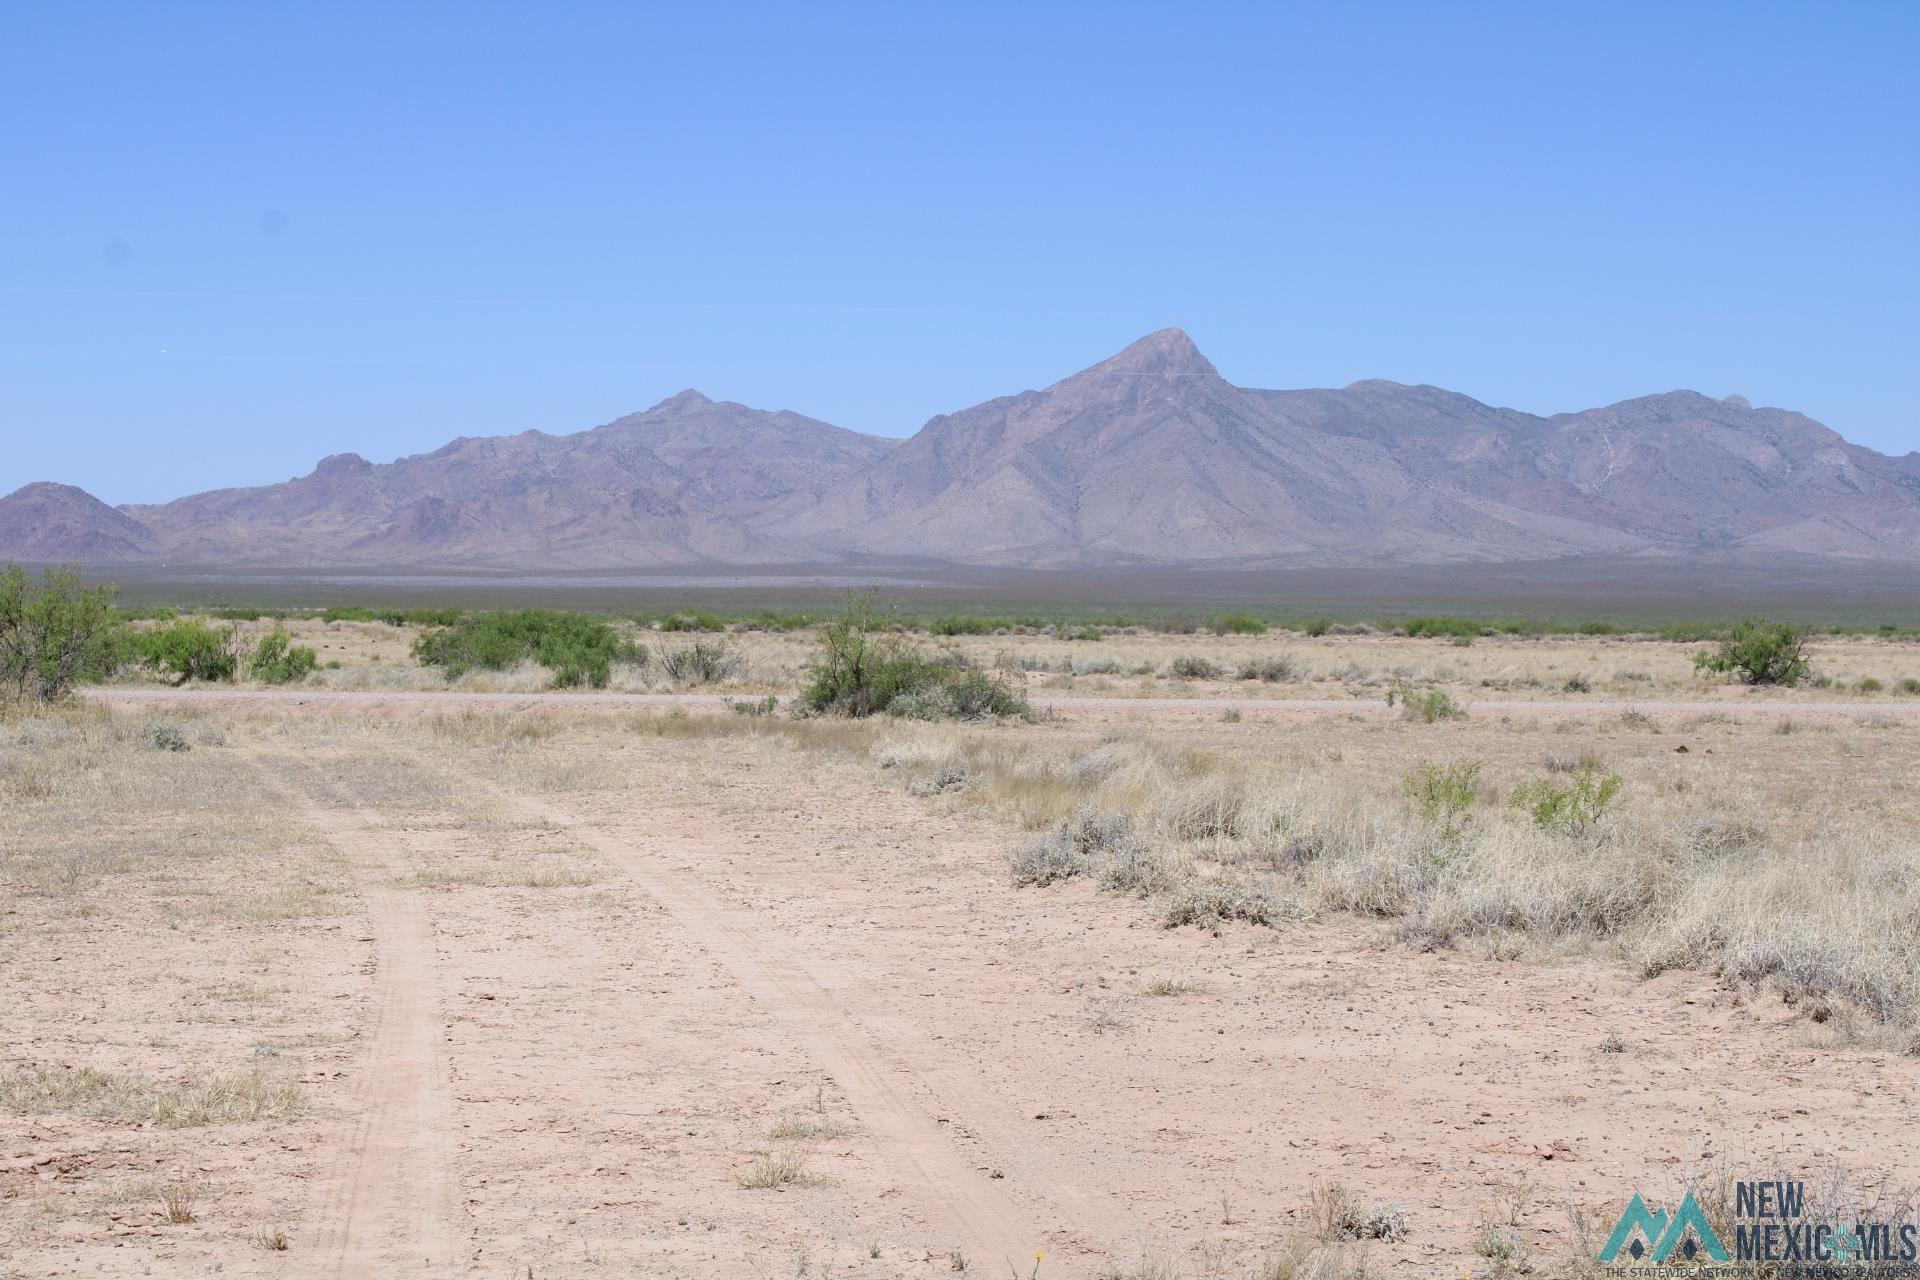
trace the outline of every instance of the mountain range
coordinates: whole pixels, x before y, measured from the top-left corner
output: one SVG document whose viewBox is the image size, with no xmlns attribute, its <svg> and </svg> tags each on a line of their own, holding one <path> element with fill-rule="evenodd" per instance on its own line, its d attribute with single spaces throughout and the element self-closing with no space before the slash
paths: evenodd
<svg viewBox="0 0 1920 1280">
<path fill-rule="evenodd" d="M 351 453 L 325 457 L 309 475 L 268 486 L 208 491 L 163 504 L 111 507 L 75 487 L 38 481 L 0 499 L 0 558 L 244 567 L 407 566 L 543 569 L 847 563 L 884 559 L 1027 567 L 1537 560 L 1574 555 L 1784 554 L 1920 561 L 1920 453 L 1891 457 L 1854 444 L 1802 414 L 1679 390 L 1547 418 L 1495 407 L 1437 388 L 1374 380 L 1326 390 L 1259 390 L 1229 384 L 1180 329 L 1165 329 L 1058 383 L 934 418 L 906 440 L 863 435 L 793 413 L 758 410 L 685 391 L 646 410 L 577 434 L 458 438 L 436 451 L 377 465 Z"/>
</svg>

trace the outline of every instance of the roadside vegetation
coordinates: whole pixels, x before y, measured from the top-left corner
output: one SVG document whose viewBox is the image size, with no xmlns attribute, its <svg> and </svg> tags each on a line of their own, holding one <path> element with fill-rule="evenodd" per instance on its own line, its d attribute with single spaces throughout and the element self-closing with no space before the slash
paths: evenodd
<svg viewBox="0 0 1920 1280">
<path fill-rule="evenodd" d="M 994 814 L 1031 833 L 1007 855 L 1012 883 L 1034 889 L 1076 880 L 1141 901 L 1167 927 L 1279 926 L 1331 914 L 1382 920 L 1404 944 L 1425 948 L 1470 945 L 1504 955 L 1596 948 L 1644 974 L 1691 967 L 1776 991 L 1820 1022 L 1849 1019 L 1858 1036 L 1920 1053 L 1920 928 L 1862 928 L 1863 903 L 1878 921 L 1920 921 L 1920 848 L 1901 826 L 1870 813 L 1810 814 L 1703 775 L 1700 783 L 1632 776 L 1593 757 L 1548 756 L 1535 770 L 1497 770 L 1473 757 L 1427 762 L 1396 778 L 1376 778 L 1333 762 L 1231 757 L 1126 734 L 1093 745 L 874 720 L 856 737 L 821 724 L 726 717 L 654 719 L 693 734 L 771 733 L 810 749 L 851 752 L 884 770 L 905 791 Z M 1623 720 L 1616 732 L 1646 732 Z"/>
<path fill-rule="evenodd" d="M 955 650 L 930 651 L 892 626 L 873 593 L 848 593 L 840 615 L 820 629 L 819 648 L 798 701 L 807 712 L 859 718 L 883 713 L 914 720 L 973 719 L 1031 716 L 1030 705 L 1002 675 L 980 669 Z"/>
</svg>

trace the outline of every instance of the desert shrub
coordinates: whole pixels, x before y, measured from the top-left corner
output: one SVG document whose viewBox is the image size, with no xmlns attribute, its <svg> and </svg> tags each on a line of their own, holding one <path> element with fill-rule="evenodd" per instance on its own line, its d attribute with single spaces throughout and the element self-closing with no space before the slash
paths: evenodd
<svg viewBox="0 0 1920 1280">
<path fill-rule="evenodd" d="M 799 700 L 811 712 L 861 717 L 886 712 L 913 719 L 976 719 L 992 716 L 1026 717 L 1031 711 L 1025 698 L 998 676 L 975 667 L 959 652 L 930 653 L 895 628 L 889 614 L 881 609 L 874 592 L 848 592 L 839 615 L 822 628 L 819 646 Z"/>
<path fill-rule="evenodd" d="M 1012 883 L 1016 886 L 1045 886 L 1084 874 L 1089 868 L 1089 861 L 1069 844 L 1054 838 L 1037 838 L 1027 842 L 1006 856 Z"/>
<path fill-rule="evenodd" d="M 1861 678 L 1854 686 L 1856 691 L 1863 693 L 1881 692 L 1884 688 L 1884 684 L 1878 679 L 1870 676 Z"/>
<path fill-rule="evenodd" d="M 769 694 L 759 699 L 740 699 L 728 698 L 723 700 L 728 709 L 735 714 L 755 718 L 771 716 L 778 708 L 778 695 Z"/>
<path fill-rule="evenodd" d="M 1463 639 L 1469 642 L 1490 630 L 1481 624 L 1458 618 L 1438 617 L 1408 619 L 1401 627 L 1409 638 Z"/>
<path fill-rule="evenodd" d="M 1455 838 L 1462 832 L 1465 819 L 1475 802 L 1479 777 L 1483 767 L 1479 760 L 1448 764 L 1423 763 L 1403 778 L 1403 785 L 1411 811 L 1424 821 L 1437 825 L 1448 838 Z"/>
<path fill-rule="evenodd" d="M 1290 683 L 1301 679 L 1300 671 L 1290 659 L 1276 657 L 1252 661 L 1242 664 L 1238 676 L 1242 680 L 1258 680 L 1269 683 Z"/>
<path fill-rule="evenodd" d="M 191 749 L 184 726 L 175 721 L 155 718 L 144 721 L 139 731 L 141 740 L 152 749 L 174 752 L 184 752 Z"/>
<path fill-rule="evenodd" d="M 1443 691 L 1432 689 L 1418 689 L 1404 681 L 1396 680 L 1390 685 L 1386 698 L 1388 707 L 1400 706 L 1402 720 L 1429 723 L 1465 718 L 1465 710 L 1450 696 Z"/>
<path fill-rule="evenodd" d="M 1588 693 L 1592 691 L 1591 681 L 1585 676 L 1577 674 L 1565 680 L 1562 687 L 1564 692 L 1573 693 Z"/>
<path fill-rule="evenodd" d="M 1210 624 L 1216 635 L 1264 635 L 1269 629 L 1264 621 L 1249 615 L 1223 615 L 1214 619 Z"/>
<path fill-rule="evenodd" d="M 75 684 L 109 676 L 121 657 L 122 620 L 111 604 L 116 589 L 110 585 L 82 588 L 80 572 L 71 568 L 47 569 L 36 586 L 22 567 L 10 561 L 0 575 L 0 685 L 17 697 L 51 701 L 64 696 Z"/>
<path fill-rule="evenodd" d="M 944 688 L 934 685 L 926 688 L 896 695 L 888 703 L 885 713 L 904 719 L 923 721 L 935 721 L 956 718 L 955 704 Z"/>
<path fill-rule="evenodd" d="M 1109 658 L 1101 658 L 1083 662 L 1076 661 L 1072 665 L 1072 673 L 1076 675 L 1119 675 L 1123 669 L 1119 662 Z"/>
<path fill-rule="evenodd" d="M 693 610 L 671 615 L 661 620 L 659 629 L 669 632 L 724 632 L 727 628 L 725 622 L 712 612 Z"/>
<path fill-rule="evenodd" d="M 1224 922 L 1238 920 L 1257 925 L 1270 924 L 1285 914 L 1283 907 L 1270 893 L 1237 884 L 1214 880 L 1193 880 L 1169 894 L 1163 914 L 1163 923 L 1170 928 L 1189 926 L 1215 930 Z"/>
<path fill-rule="evenodd" d="M 921 797 L 952 793 L 966 789 L 973 780 L 973 776 L 963 764 L 949 761 L 938 766 L 930 773 L 911 782 L 907 789 L 909 794 Z"/>
<path fill-rule="evenodd" d="M 1908 677 L 1900 680 L 1896 686 L 1897 691 L 1903 694 L 1911 695 L 1920 694 L 1920 678 Z"/>
<path fill-rule="evenodd" d="M 1795 685 L 1809 675 L 1809 665 L 1805 650 L 1805 631 L 1788 624 L 1747 619 L 1737 623 L 1715 649 L 1702 651 L 1692 656 L 1696 670 L 1730 676 L 1747 685 Z"/>
<path fill-rule="evenodd" d="M 1317 617 L 1308 620 L 1301 625 L 1301 631 L 1308 636 L 1317 638 L 1326 635 L 1333 624 L 1331 619 L 1323 617 Z"/>
<path fill-rule="evenodd" d="M 1213 679 L 1222 675 L 1222 667 L 1206 658 L 1196 655 L 1183 655 L 1172 660 L 1168 668 L 1170 675 L 1180 679 Z"/>
<path fill-rule="evenodd" d="M 1101 888 L 1138 897 L 1147 897 L 1170 890 L 1177 885 L 1176 861 L 1131 834 L 1106 849 L 1104 860 L 1098 864 L 1097 877 Z"/>
<path fill-rule="evenodd" d="M 1624 779 L 1617 773 L 1604 774 L 1592 767 L 1585 767 L 1570 775 L 1565 783 L 1542 779 L 1516 787 L 1511 797 L 1511 805 L 1527 812 L 1539 829 L 1558 835 L 1579 835 L 1588 831 L 1619 806 Z"/>
<path fill-rule="evenodd" d="M 505 671 L 529 660 L 550 669 L 557 687 L 604 687 L 610 679 L 613 662 L 645 662 L 646 649 L 622 640 L 606 621 L 584 614 L 532 609 L 483 613 L 461 618 L 453 625 L 428 631 L 413 644 L 413 656 L 424 665 L 441 667 L 450 681 L 476 668 Z"/>
<path fill-rule="evenodd" d="M 291 637 L 281 628 L 260 639 L 250 659 L 249 668 L 253 678 L 269 684 L 282 684 L 302 679 L 317 667 L 317 652 L 311 647 L 291 646 Z"/>
<path fill-rule="evenodd" d="M 674 649 L 663 649 L 660 656 L 661 670 L 675 684 L 710 684 L 736 677 L 742 669 L 742 661 L 738 653 L 725 642 L 700 640 Z"/>
<path fill-rule="evenodd" d="M 134 633 L 132 647 L 142 663 L 174 678 L 175 684 L 183 684 L 190 680 L 229 681 L 235 678 L 239 668 L 240 654 L 234 626 L 214 627 L 189 618 L 165 626 Z"/>
</svg>

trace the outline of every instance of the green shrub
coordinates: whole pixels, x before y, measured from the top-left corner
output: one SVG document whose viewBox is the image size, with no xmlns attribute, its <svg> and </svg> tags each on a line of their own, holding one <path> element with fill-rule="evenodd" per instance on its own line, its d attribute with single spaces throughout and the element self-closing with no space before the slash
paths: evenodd
<svg viewBox="0 0 1920 1280">
<path fill-rule="evenodd" d="M 1565 784 L 1546 778 L 1517 786 L 1511 796 L 1512 807 L 1525 810 L 1540 829 L 1559 835 L 1579 835 L 1588 831 L 1619 806 L 1624 779 L 1617 773 L 1604 774 L 1592 767 L 1585 767 L 1569 776 Z"/>
<path fill-rule="evenodd" d="M 1715 649 L 1696 653 L 1692 659 L 1699 671 L 1729 675 L 1748 685 L 1796 685 L 1809 674 L 1804 630 L 1787 624 L 1748 619 L 1737 623 Z"/>
<path fill-rule="evenodd" d="M 1180 679 L 1213 679 L 1222 675 L 1222 667 L 1206 658 L 1194 655 L 1183 655 L 1172 660 L 1169 666 L 1170 675 Z"/>
<path fill-rule="evenodd" d="M 1268 625 L 1263 621 L 1250 615 L 1236 614 L 1217 617 L 1210 624 L 1216 635 L 1262 635 L 1267 633 Z"/>
<path fill-rule="evenodd" d="M 978 718 L 989 716 L 1026 717 L 1031 711 L 1025 698 L 1000 678 L 973 666 L 960 653 L 930 653 L 895 629 L 891 616 L 880 608 L 874 592 L 848 592 L 840 615 L 822 627 L 819 648 L 799 700 L 811 712 L 861 717 L 886 712 L 917 719 Z"/>
<path fill-rule="evenodd" d="M 82 589 L 80 572 L 70 567 L 47 569 L 36 586 L 22 567 L 10 561 L 0 575 L 0 686 L 23 698 L 30 697 L 50 701 L 64 696 L 75 684 L 109 677 L 123 652 L 124 623 L 111 604 L 116 588 L 106 585 Z"/>
<path fill-rule="evenodd" d="M 1920 678 L 1908 677 L 1900 680 L 1896 687 L 1898 692 L 1909 695 L 1920 694 Z"/>
<path fill-rule="evenodd" d="M 1475 802 L 1479 777 L 1483 767 L 1479 760 L 1442 765 L 1423 763 L 1404 777 L 1403 784 L 1411 810 L 1421 819 L 1437 825 L 1448 838 L 1457 837 L 1463 828 L 1465 818 Z"/>
<path fill-rule="evenodd" d="M 1861 678 L 1854 686 L 1857 691 L 1863 693 L 1873 693 L 1882 691 L 1885 685 L 1878 679 L 1870 676 Z"/>
<path fill-rule="evenodd" d="M 174 678 L 175 684 L 185 684 L 188 680 L 231 681 L 236 677 L 241 662 L 235 626 L 213 627 L 199 621 L 189 619 L 133 634 L 133 648 L 142 663 Z"/>
<path fill-rule="evenodd" d="M 1445 692 L 1433 689 L 1421 690 L 1403 681 L 1396 680 L 1390 686 L 1385 700 L 1388 707 L 1400 706 L 1402 720 L 1429 723 L 1465 718 L 1466 710 Z"/>
<path fill-rule="evenodd" d="M 727 698 L 722 700 L 733 714 L 756 718 L 771 716 L 778 708 L 778 696 L 771 694 L 758 699 L 741 699 Z"/>
<path fill-rule="evenodd" d="M 697 685 L 715 683 L 737 676 L 742 668 L 741 657 L 725 642 L 699 640 L 675 649 L 662 651 L 660 660 L 663 672 L 673 683 Z"/>
<path fill-rule="evenodd" d="M 1269 658 L 1247 662 L 1241 666 L 1238 677 L 1242 680 L 1258 680 L 1269 683 L 1290 683 L 1301 679 L 1301 674 L 1296 665 L 1286 658 Z"/>
<path fill-rule="evenodd" d="M 291 638 L 284 630 L 276 628 L 274 632 L 262 637 L 251 656 L 249 667 L 253 678 L 267 684 L 283 684 L 302 679 L 317 667 L 317 652 L 311 647 L 291 646 Z"/>
<path fill-rule="evenodd" d="M 646 649 L 622 640 L 606 621 L 585 614 L 530 609 L 467 615 L 451 626 L 428 631 L 415 642 L 412 654 L 423 664 L 443 668 L 449 681 L 477 668 L 507 670 L 529 660 L 551 670 L 556 687 L 603 687 L 609 682 L 613 662 L 645 663 Z"/>
</svg>

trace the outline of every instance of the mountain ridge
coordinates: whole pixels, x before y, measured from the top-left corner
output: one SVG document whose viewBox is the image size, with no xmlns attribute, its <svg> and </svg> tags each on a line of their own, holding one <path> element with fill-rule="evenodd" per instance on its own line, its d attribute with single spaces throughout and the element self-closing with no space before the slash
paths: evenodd
<svg viewBox="0 0 1920 1280">
<path fill-rule="evenodd" d="M 1340 388 L 1270 390 L 1230 384 L 1182 329 L 1162 329 L 1057 382 L 936 416 L 903 440 L 869 436 L 788 411 L 763 411 L 687 389 L 639 412 L 569 435 L 456 436 L 438 449 L 380 464 L 343 452 L 280 484 L 214 490 L 161 503 L 110 507 L 71 487 L 38 482 L 0 499 L 0 554 L 43 560 L 214 562 L 255 567 L 342 565 L 551 569 L 843 562 L 903 557 L 958 564 L 1049 567 L 1146 564 L 1516 561 L 1579 555 L 1695 555 L 1733 550 L 1886 560 L 1920 560 L 1920 452 L 1883 456 L 1798 413 L 1680 389 L 1543 418 L 1438 387 L 1367 378 Z"/>
</svg>

